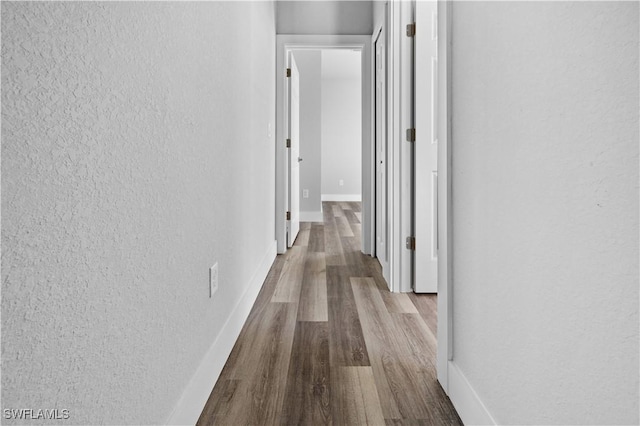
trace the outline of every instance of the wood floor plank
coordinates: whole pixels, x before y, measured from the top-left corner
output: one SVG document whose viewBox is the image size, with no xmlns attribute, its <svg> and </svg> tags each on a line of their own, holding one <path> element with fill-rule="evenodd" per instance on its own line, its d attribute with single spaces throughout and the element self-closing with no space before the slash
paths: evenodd
<svg viewBox="0 0 640 426">
<path fill-rule="evenodd" d="M 370 360 L 373 370 L 384 417 L 389 419 L 402 418 L 396 399 L 394 391 L 399 385 L 393 381 L 394 377 L 388 377 L 385 370 L 385 365 L 396 356 L 394 348 L 398 343 L 394 330 L 390 329 L 391 319 L 382 300 L 374 281 L 370 278 L 351 278 L 351 283 L 356 301 L 357 309 L 362 322 L 363 333 L 370 356 Z"/>
<path fill-rule="evenodd" d="M 311 252 L 307 254 L 303 278 L 301 285 L 301 290 L 298 314 L 298 321 L 328 321 L 328 310 L 325 257 L 323 253 L 315 253 Z"/>
<path fill-rule="evenodd" d="M 230 406 L 230 402 L 233 398 L 239 382 L 238 380 L 219 380 L 211 394 L 196 424 L 198 426 L 205 426 L 218 424 L 221 421 L 218 419 L 223 419 L 227 417 Z"/>
<path fill-rule="evenodd" d="M 353 293 L 350 285 L 348 268 L 344 266 L 327 266 L 327 283 L 328 311 L 330 338 L 331 366 L 370 366 L 368 354 Z"/>
<path fill-rule="evenodd" d="M 421 332 L 428 332 L 428 328 L 418 314 L 392 314 L 388 313 L 380 292 L 372 278 L 352 278 L 351 280 L 364 334 L 379 390 L 381 402 L 385 400 L 383 393 L 389 392 L 394 401 L 399 415 L 383 410 L 386 418 L 425 419 L 436 424 L 441 420 L 450 421 L 450 415 L 439 408 L 438 405 L 447 403 L 442 394 L 438 393 L 435 365 L 435 355 L 434 342 L 430 342 L 426 336 L 418 342 L 410 341 L 411 337 L 419 336 Z M 409 330 L 404 330 L 409 324 L 416 328 Z M 388 386 L 386 390 L 384 377 Z"/>
<path fill-rule="evenodd" d="M 324 235 L 325 239 L 324 243 L 325 253 L 325 260 L 327 265 L 345 265 L 345 259 L 343 250 L 338 231 L 335 225 L 335 218 L 333 218 L 333 225 L 327 225 L 325 222 L 324 229 Z"/>
<path fill-rule="evenodd" d="M 237 358 L 243 353 L 243 348 L 252 341 L 251 336 L 255 333 L 257 328 L 262 326 L 265 307 L 270 306 L 270 301 L 273 295 L 287 257 L 290 253 L 277 256 L 268 274 L 251 311 L 229 356 L 220 376 L 219 381 L 223 381 L 229 379 L 233 376 L 233 370 L 243 362 Z"/>
<path fill-rule="evenodd" d="M 419 314 L 415 306 L 407 293 L 392 293 L 387 290 L 381 290 L 380 293 L 389 313 L 400 313 Z"/>
<path fill-rule="evenodd" d="M 309 235 L 308 252 L 325 252 L 324 245 L 325 240 L 324 237 L 324 225 L 317 223 L 313 223 L 311 226 L 310 237 Z"/>
<path fill-rule="evenodd" d="M 293 246 L 308 246 L 312 223 L 308 222 L 300 222 L 300 229 Z"/>
<path fill-rule="evenodd" d="M 327 322 L 298 322 L 296 326 L 284 400 L 288 402 L 283 407 L 282 424 L 304 424 L 315 425 L 332 424 L 330 371 L 329 360 L 328 327 Z"/>
<path fill-rule="evenodd" d="M 332 383 L 335 383 L 337 396 L 334 400 L 334 423 L 338 425 L 385 425 L 385 420 L 381 409 L 373 373 L 371 367 L 339 367 L 337 372 L 332 374 Z"/>
<path fill-rule="evenodd" d="M 437 335 L 437 295 L 433 294 L 425 294 L 407 293 L 416 308 L 434 335 Z"/>
<path fill-rule="evenodd" d="M 350 224 L 360 224 L 361 222 L 356 213 L 352 210 L 346 210 L 345 209 L 344 214 L 346 218 Z"/>
<path fill-rule="evenodd" d="M 338 230 L 338 233 L 340 237 L 354 237 L 354 234 L 350 224 L 345 216 L 339 216 L 335 217 L 336 226 Z"/>
<path fill-rule="evenodd" d="M 282 274 L 282 271 L 289 258 L 295 254 L 292 252 L 288 252 L 284 254 L 277 255 L 261 289 L 250 313 L 247 322 L 260 315 L 263 308 L 270 302 Z"/>
<path fill-rule="evenodd" d="M 271 302 L 277 303 L 282 302 L 296 303 L 299 301 L 301 285 L 304 271 L 305 255 L 308 247 L 298 246 L 293 246 L 288 251 L 289 256 L 285 260 L 281 274 L 273 295 Z"/>
<path fill-rule="evenodd" d="M 331 203 L 329 202 L 322 202 L 323 220 L 323 224 L 326 226 L 330 226 L 334 224 L 334 217 L 333 207 Z"/>
<path fill-rule="evenodd" d="M 225 410 L 226 416 L 218 418 L 219 424 L 276 424 L 281 418 L 284 396 L 296 322 L 297 305 L 289 303 L 271 303 L 263 312 L 263 321 L 248 338 L 252 340 L 245 348 L 244 354 L 239 358 L 239 365 L 234 370 L 234 379 L 239 381 L 233 396 L 228 402 L 229 408 Z"/>
<path fill-rule="evenodd" d="M 397 330 L 404 335 L 406 344 L 403 351 L 406 358 L 415 364 L 416 368 L 423 369 L 432 369 L 435 373 L 437 346 L 436 339 L 424 322 L 418 313 L 413 314 L 391 314 L 392 320 Z"/>
<path fill-rule="evenodd" d="M 461 420 L 436 379 L 436 322 L 437 302 L 436 295 L 390 294 L 377 259 L 362 254 L 360 250 L 360 204 L 323 202 L 323 223 L 303 223 L 296 244 L 284 254 L 277 256 L 237 341 L 198 421 L 198 425 L 293 424 L 337 424 L 462 425 Z M 354 236 L 340 236 L 340 229 L 347 223 Z"/>
<path fill-rule="evenodd" d="M 359 240 L 361 240 L 361 231 L 362 225 L 359 223 L 350 223 L 350 226 L 355 238 L 356 238 Z"/>
<path fill-rule="evenodd" d="M 370 257 L 365 255 L 361 252 L 360 239 L 355 237 L 340 237 L 345 263 L 348 267 L 349 266 L 352 277 L 366 277 L 371 276 L 371 271 L 369 265 L 369 261 Z"/>
<path fill-rule="evenodd" d="M 406 348 L 407 360 L 411 359 L 422 378 L 420 389 L 423 400 L 427 402 L 431 419 L 438 422 L 460 424 L 462 423 L 445 392 L 437 381 L 437 368 L 436 364 L 437 354 L 437 339 L 420 315 L 416 314 L 393 314 L 392 318 L 397 327 L 405 335 L 407 344 Z"/>
<path fill-rule="evenodd" d="M 389 292 L 389 288 L 388 284 L 383 277 L 382 273 L 382 269 L 378 259 L 371 258 L 368 264 L 369 270 L 369 274 L 374 280 L 379 290 Z"/>
<path fill-rule="evenodd" d="M 341 209 L 343 210 L 343 214 L 345 214 L 347 210 L 351 211 L 352 209 L 352 203 L 350 202 L 339 202 L 338 204 Z"/>
<path fill-rule="evenodd" d="M 361 241 L 361 222 L 356 215 L 352 210 L 344 210 L 345 216 L 350 227 L 354 237 L 358 238 L 359 241 Z"/>
</svg>

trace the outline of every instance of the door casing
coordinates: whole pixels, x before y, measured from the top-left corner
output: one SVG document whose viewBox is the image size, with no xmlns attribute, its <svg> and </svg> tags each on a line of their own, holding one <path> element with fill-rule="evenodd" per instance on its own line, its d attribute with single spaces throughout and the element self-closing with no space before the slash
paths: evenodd
<svg viewBox="0 0 640 426">
<path fill-rule="evenodd" d="M 413 48 L 405 33 L 405 25 L 414 22 L 415 1 L 390 0 L 386 3 L 388 40 L 387 46 L 388 64 L 388 88 L 387 107 L 389 111 L 389 148 L 388 157 L 391 198 L 390 219 L 392 230 L 390 235 L 392 291 L 406 292 L 411 291 L 412 257 L 404 247 L 403 234 L 409 235 L 413 230 L 411 225 L 413 208 L 411 198 L 411 182 L 413 177 L 406 166 L 412 160 L 403 133 L 413 125 L 413 112 L 410 108 L 413 102 L 411 87 L 413 76 L 411 72 L 413 64 L 407 60 Z M 436 133 L 438 140 L 437 166 L 438 174 L 437 187 L 438 199 L 437 210 L 438 256 L 437 289 L 438 293 L 437 328 L 437 377 L 445 392 L 450 393 L 449 383 L 450 369 L 454 355 L 453 349 L 453 290 L 454 284 L 452 246 L 453 236 L 452 217 L 453 213 L 451 191 L 452 186 L 451 75 L 452 69 L 451 54 L 452 50 L 451 23 L 454 1 L 437 1 L 438 62 L 437 67 L 437 128 Z"/>
<path fill-rule="evenodd" d="M 288 129 L 288 115 L 286 111 L 286 98 L 287 94 L 286 71 L 289 52 L 293 50 L 348 49 L 360 50 L 362 61 L 362 245 L 361 249 L 364 254 L 374 253 L 374 242 L 373 238 L 375 225 L 374 214 L 374 188 L 375 180 L 373 136 L 373 113 L 372 92 L 373 88 L 371 59 L 371 37 L 355 35 L 276 35 L 276 144 L 275 149 L 276 165 L 275 233 L 278 253 L 283 253 L 287 250 L 286 231 L 286 216 L 288 197 L 288 155 L 286 145 L 286 129 Z"/>
</svg>

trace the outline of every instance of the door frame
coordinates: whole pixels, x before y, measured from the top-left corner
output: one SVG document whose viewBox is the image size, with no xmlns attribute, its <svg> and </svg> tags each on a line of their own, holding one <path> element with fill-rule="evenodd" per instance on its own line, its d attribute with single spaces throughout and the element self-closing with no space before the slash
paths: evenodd
<svg viewBox="0 0 640 426">
<path fill-rule="evenodd" d="M 288 170 L 287 166 L 286 129 L 288 129 L 288 116 L 285 109 L 287 92 L 286 73 L 289 52 L 293 50 L 344 49 L 356 49 L 361 51 L 362 67 L 362 241 L 361 251 L 366 254 L 373 254 L 375 222 L 374 218 L 375 170 L 373 166 L 375 150 L 373 146 L 373 113 L 372 90 L 373 86 L 371 62 L 371 37 L 367 35 L 276 35 L 276 115 L 275 178 L 276 189 L 275 210 L 275 233 L 277 244 L 277 252 L 281 254 L 286 252 L 286 218 L 288 191 Z"/>
<path fill-rule="evenodd" d="M 450 386 L 450 376 L 455 373 L 455 366 L 450 369 L 454 355 L 453 349 L 453 301 L 454 297 L 453 254 L 452 153 L 452 70 L 452 1 L 438 1 L 437 9 L 438 53 L 438 98 L 437 102 L 438 116 L 437 134 L 438 140 L 438 223 L 437 227 L 438 237 L 438 273 L 437 322 L 437 373 L 438 381 L 448 395 L 453 391 Z"/>
<path fill-rule="evenodd" d="M 437 0 L 438 57 L 437 104 L 438 123 L 437 127 L 438 147 L 438 222 L 437 226 L 438 238 L 437 357 L 437 378 L 447 395 L 456 391 L 456 370 L 454 364 L 453 329 L 454 287 L 453 264 L 452 147 L 452 34 L 453 0 Z M 392 291 L 410 292 L 411 259 L 403 245 L 402 231 L 407 232 L 404 226 L 411 221 L 412 207 L 401 190 L 412 177 L 406 170 L 402 174 L 403 164 L 407 164 L 406 150 L 401 147 L 406 144 L 403 133 L 407 127 L 407 114 L 406 84 L 413 76 L 407 73 L 406 56 L 410 48 L 404 33 L 405 25 L 413 21 L 413 1 L 389 0 L 387 4 L 387 52 L 388 104 L 389 150 L 388 155 L 390 179 L 390 190 L 393 194 L 390 219 L 393 223 L 390 238 L 392 249 L 390 261 Z"/>
<path fill-rule="evenodd" d="M 392 292 L 413 292 L 413 252 L 406 247 L 406 238 L 413 235 L 413 148 L 406 138 L 406 131 L 414 126 L 413 101 L 413 39 L 406 36 L 406 25 L 414 22 L 415 1 L 390 0 L 387 5 L 388 40 L 387 45 L 388 65 L 387 69 L 388 87 L 387 105 L 389 134 L 388 138 L 389 208 L 390 231 L 389 235 L 390 261 L 390 288 Z"/>
</svg>

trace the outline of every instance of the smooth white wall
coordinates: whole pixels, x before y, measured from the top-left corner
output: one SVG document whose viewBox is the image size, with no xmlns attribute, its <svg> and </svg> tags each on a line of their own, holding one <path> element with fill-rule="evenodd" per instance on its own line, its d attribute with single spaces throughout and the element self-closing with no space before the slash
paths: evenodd
<svg viewBox="0 0 640 426">
<path fill-rule="evenodd" d="M 373 0 L 372 3 L 372 20 L 373 24 L 372 31 L 374 31 L 382 25 L 385 24 L 385 10 L 387 7 L 387 0 Z"/>
<path fill-rule="evenodd" d="M 362 106 L 361 96 L 362 92 L 361 67 L 361 57 L 360 52 L 348 50 L 323 50 L 321 71 L 322 77 L 321 90 L 322 118 L 322 167 L 322 194 L 339 195 L 360 195 L 362 191 Z M 338 185 L 340 180 L 344 182 L 343 186 Z"/>
<path fill-rule="evenodd" d="M 303 160 L 300 164 L 300 212 L 314 212 L 318 213 L 322 212 L 321 195 L 321 74 L 321 50 L 298 50 L 293 52 L 300 75 L 300 156 Z M 303 198 L 303 192 L 306 188 L 309 192 L 309 198 Z"/>
<path fill-rule="evenodd" d="M 638 208 L 639 11 L 637 2 L 453 2 L 453 144 L 453 360 L 498 424 L 635 424 L 639 423 Z"/>
<path fill-rule="evenodd" d="M 72 424 L 161 424 L 166 421 L 194 372 L 243 293 L 254 272 L 274 242 L 275 17 L 272 2 L 143 3 L 44 2 L 2 4 L 2 408 L 68 408 Z M 219 291 L 209 300 L 209 267 L 216 261 L 219 265 Z"/>
<path fill-rule="evenodd" d="M 346 35 L 366 34 L 370 35 L 373 30 L 373 6 L 372 1 L 358 0 L 354 1 L 348 0 L 337 0 L 307 1 L 280 1 L 276 3 L 277 13 L 277 34 Z"/>
</svg>

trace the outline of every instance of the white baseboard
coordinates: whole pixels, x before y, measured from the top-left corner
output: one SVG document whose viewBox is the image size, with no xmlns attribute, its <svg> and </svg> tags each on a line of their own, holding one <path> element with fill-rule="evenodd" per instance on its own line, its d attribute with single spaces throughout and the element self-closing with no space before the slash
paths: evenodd
<svg viewBox="0 0 640 426">
<path fill-rule="evenodd" d="M 183 393 L 167 422 L 168 425 L 195 425 L 227 360 L 272 265 L 277 253 L 277 245 L 275 240 L 265 254 L 249 283 L 248 287 L 234 308 L 219 334 L 208 350 L 198 368 Z"/>
<path fill-rule="evenodd" d="M 352 201 L 353 202 L 361 202 L 362 198 L 362 194 L 321 194 L 321 201 L 336 201 L 340 202 L 341 201 L 348 202 Z"/>
<path fill-rule="evenodd" d="M 324 218 L 323 217 L 323 212 L 321 211 L 316 211 L 306 212 L 300 211 L 299 214 L 299 218 L 300 222 L 323 222 Z"/>
<path fill-rule="evenodd" d="M 453 361 L 448 361 L 448 395 L 463 423 L 467 425 L 495 425 L 497 424 L 467 379 Z"/>
</svg>

